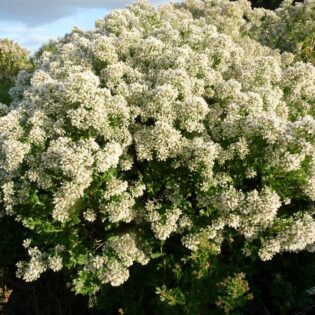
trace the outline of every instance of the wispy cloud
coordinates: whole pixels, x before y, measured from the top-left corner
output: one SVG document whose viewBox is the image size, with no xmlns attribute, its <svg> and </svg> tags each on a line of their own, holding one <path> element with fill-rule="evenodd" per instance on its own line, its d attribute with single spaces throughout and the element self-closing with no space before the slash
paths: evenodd
<svg viewBox="0 0 315 315">
<path fill-rule="evenodd" d="M 35 26 L 48 23 L 73 14 L 80 8 L 103 8 L 109 10 L 120 7 L 123 7 L 135 1 L 133 0 L 1 0 L 0 20 L 15 20 L 24 23 L 29 26 Z M 150 2 L 157 4 L 163 2 L 162 0 L 154 0 Z"/>
<path fill-rule="evenodd" d="M 83 29 L 88 30 L 93 28 L 95 20 L 106 15 L 108 10 L 99 8 L 101 9 L 80 9 L 70 16 L 64 17 L 49 23 L 35 26 L 30 26 L 20 21 L 0 21 L 0 38 L 9 38 L 14 40 L 31 51 L 32 52 L 36 51 L 42 44 L 50 39 L 55 39 L 64 35 L 72 30 L 75 25 Z"/>
<path fill-rule="evenodd" d="M 0 22 L 0 38 L 8 38 L 12 39 L 17 42 L 24 47 L 28 48 L 30 51 L 34 51 L 44 42 L 48 41 L 52 36 L 46 32 L 48 31 L 43 27 L 29 27 L 24 24 L 20 22 Z"/>
<path fill-rule="evenodd" d="M 71 31 L 75 25 L 83 29 L 88 30 L 92 29 L 97 18 L 102 18 L 112 9 L 124 7 L 136 1 L 134 0 L 1 0 L 0 21 L 0 38 L 11 38 L 30 50 L 32 52 L 36 51 L 44 42 L 62 36 L 66 33 Z M 157 5 L 170 1 L 168 0 L 149 0 L 153 4 Z"/>
</svg>

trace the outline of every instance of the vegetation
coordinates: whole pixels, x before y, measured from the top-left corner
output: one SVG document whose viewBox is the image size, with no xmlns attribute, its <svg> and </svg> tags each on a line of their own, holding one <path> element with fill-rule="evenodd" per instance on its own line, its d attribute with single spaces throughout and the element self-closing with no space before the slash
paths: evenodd
<svg viewBox="0 0 315 315">
<path fill-rule="evenodd" d="M 306 1 L 305 4 L 299 3 L 292 5 L 292 1 L 285 1 L 281 6 L 281 8 L 272 13 L 265 11 L 261 12 L 262 16 L 258 25 L 251 30 L 255 32 L 255 28 L 258 35 L 257 39 L 264 44 L 273 48 L 291 52 L 295 54 L 297 59 L 315 64 L 315 2 L 311 0 L 312 1 Z"/>
<path fill-rule="evenodd" d="M 188 0 L 178 4 L 168 4 L 157 9 L 143 1 L 98 20 L 94 32 L 83 32 L 77 29 L 60 40 L 47 43 L 34 57 L 34 70 L 20 72 L 11 91 L 12 104 L 0 106 L 0 183 L 1 189 L 0 234 L 1 268 L 12 271 L 11 266 L 16 263 L 19 280 L 34 291 L 34 282 L 39 290 L 45 287 L 58 303 L 54 305 L 37 301 L 35 293 L 31 299 L 37 307 L 26 307 L 28 314 L 72 314 L 62 297 L 69 298 L 65 284 L 76 294 L 88 297 L 90 306 L 105 314 L 157 315 L 250 314 L 311 314 L 315 300 L 315 128 L 315 69 L 314 65 L 315 1 L 298 4 L 286 0 L 278 10 L 252 9 L 248 1 L 208 0 Z M 2 87 L 7 90 L 17 72 L 11 71 Z M 3 102 L 8 104 L 9 98 L 4 94 Z M 15 221 L 15 233 L 10 232 Z"/>
<path fill-rule="evenodd" d="M 9 90 L 14 84 L 14 82 L 18 74 L 22 70 L 29 70 L 33 67 L 27 50 L 23 48 L 13 41 L 8 39 L 0 39 L 0 103 L 9 104 L 11 100 L 9 94 Z"/>
<path fill-rule="evenodd" d="M 9 104 L 11 100 L 9 95 L 9 91 L 13 84 L 12 82 L 7 80 L 2 80 L 4 81 L 0 81 L 0 102 L 5 104 Z"/>
<path fill-rule="evenodd" d="M 8 39 L 0 39 L 0 79 L 3 80 L 11 81 L 15 79 L 18 73 L 22 70 L 27 69 L 31 69 L 32 65 L 30 61 L 29 54 L 27 50 L 23 48 L 13 41 Z"/>
</svg>

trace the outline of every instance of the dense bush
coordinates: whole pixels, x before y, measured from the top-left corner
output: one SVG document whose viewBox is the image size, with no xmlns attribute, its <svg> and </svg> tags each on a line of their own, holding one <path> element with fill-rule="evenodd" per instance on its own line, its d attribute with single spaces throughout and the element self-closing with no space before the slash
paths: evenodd
<svg viewBox="0 0 315 315">
<path fill-rule="evenodd" d="M 168 4 L 157 9 L 143 1 L 123 10 L 115 11 L 96 23 L 95 31 L 86 33 L 76 29 L 38 54 L 34 73 L 21 72 L 11 94 L 13 100 L 10 106 L 1 105 L 0 132 L 0 182 L 2 190 L 3 217 L 12 216 L 29 231 L 23 244 L 30 258 L 17 264 L 17 275 L 26 281 L 35 281 L 46 270 L 61 271 L 66 274 L 74 292 L 90 296 L 90 302 L 106 310 L 106 314 L 116 314 L 120 306 L 125 314 L 242 314 L 245 305 L 252 310 L 265 304 L 280 315 L 310 306 L 313 302 L 315 225 L 314 216 L 315 184 L 315 123 L 314 116 L 315 94 L 315 67 L 301 60 L 312 59 L 312 54 L 306 56 L 296 43 L 301 33 L 287 30 L 281 40 L 273 41 L 281 24 L 300 21 L 294 12 L 311 12 L 302 16 L 313 28 L 312 0 L 296 7 L 288 3 L 274 13 L 263 9 L 252 10 L 248 1 L 189 0 L 179 4 Z M 297 259 L 303 261 L 301 277 L 294 277 Z"/>
<path fill-rule="evenodd" d="M 261 17 L 256 23 L 258 37 L 257 38 L 260 42 L 273 48 L 279 49 L 283 51 L 289 51 L 295 53 L 297 58 L 298 59 L 315 64 L 315 1 L 309 0 L 304 3 L 296 3 L 292 6 L 292 1 L 286 1 L 282 3 L 281 8 L 274 11 L 260 10 Z M 252 31 L 256 28 L 254 27 L 251 31 Z"/>
<path fill-rule="evenodd" d="M 10 103 L 9 89 L 14 85 L 14 82 L 18 74 L 22 70 L 29 70 L 33 67 L 27 50 L 23 48 L 13 41 L 8 39 L 0 39 L 0 102 L 7 104 Z"/>
<path fill-rule="evenodd" d="M 10 88 L 14 86 L 14 82 L 17 76 L 19 71 L 27 69 L 30 70 L 32 66 L 27 50 L 22 48 L 16 43 L 8 39 L 0 39 L 0 106 L 1 116 L 3 113 L 3 109 L 8 108 L 2 104 L 10 105 L 11 99 L 9 93 Z M 20 223 L 15 222 L 13 217 L 8 217 L 0 219 L 0 314 L 3 306 L 3 302 L 7 300 L 5 297 L 6 293 L 5 289 L 8 284 L 7 278 L 8 274 L 8 269 L 12 269 L 16 261 L 22 257 L 20 254 L 22 249 L 21 242 L 22 242 L 24 233 L 23 228 Z"/>
<path fill-rule="evenodd" d="M 0 80 L 14 80 L 19 72 L 22 70 L 31 68 L 31 64 L 28 51 L 15 42 L 11 40 L 7 39 L 0 39 Z"/>
</svg>

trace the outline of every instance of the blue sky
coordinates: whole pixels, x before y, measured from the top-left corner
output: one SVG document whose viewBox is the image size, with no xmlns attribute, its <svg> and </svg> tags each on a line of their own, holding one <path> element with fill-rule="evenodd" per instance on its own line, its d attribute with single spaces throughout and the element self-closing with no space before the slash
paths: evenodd
<svg viewBox="0 0 315 315">
<path fill-rule="evenodd" d="M 32 52 L 36 51 L 42 44 L 50 39 L 54 39 L 64 35 L 66 33 L 71 31 L 74 26 L 87 30 L 93 29 L 95 20 L 103 17 L 109 12 L 114 9 L 123 7 L 133 2 L 133 0 L 1 0 L 0 21 L 0 38 L 8 38 L 13 39 Z M 150 2 L 157 5 L 167 2 L 167 0 L 151 0 Z"/>
</svg>

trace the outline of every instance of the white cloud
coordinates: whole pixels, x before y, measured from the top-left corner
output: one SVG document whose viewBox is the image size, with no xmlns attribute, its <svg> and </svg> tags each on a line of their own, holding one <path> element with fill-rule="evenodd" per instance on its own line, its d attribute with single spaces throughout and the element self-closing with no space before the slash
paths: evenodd
<svg viewBox="0 0 315 315">
<path fill-rule="evenodd" d="M 71 31 L 74 25 L 86 30 L 89 30 L 93 28 L 95 20 L 103 17 L 111 10 L 116 8 L 123 7 L 134 2 L 134 0 L 40 0 L 1 0 L 0 23 L 0 38 L 9 38 L 14 40 L 34 53 L 42 44 L 50 39 L 54 39 L 62 36 L 66 33 Z M 150 0 L 150 3 L 158 5 L 171 0 Z"/>
<path fill-rule="evenodd" d="M 40 27 L 28 27 L 22 23 L 0 22 L 0 38 L 9 38 L 17 42 L 24 47 L 31 51 L 35 50 L 44 42 L 48 41 L 52 37 L 48 34 L 45 34 L 45 29 Z"/>
<path fill-rule="evenodd" d="M 103 8 L 109 10 L 120 7 L 123 7 L 135 1 L 133 0 L 1 0 L 0 20 L 15 20 L 24 23 L 28 26 L 35 26 L 48 23 L 73 14 L 80 8 Z M 164 2 L 166 2 L 161 0 L 153 0 L 152 3 L 157 4 Z"/>
</svg>

